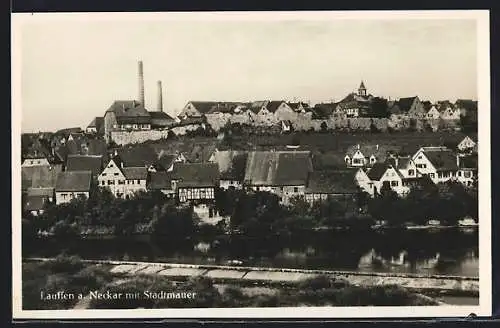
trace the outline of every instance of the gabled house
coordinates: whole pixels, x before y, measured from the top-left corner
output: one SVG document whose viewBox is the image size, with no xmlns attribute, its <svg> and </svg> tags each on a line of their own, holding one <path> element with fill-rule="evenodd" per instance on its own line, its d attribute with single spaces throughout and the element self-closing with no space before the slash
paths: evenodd
<svg viewBox="0 0 500 328">
<path fill-rule="evenodd" d="M 145 166 L 139 167 L 125 167 L 123 162 L 119 156 L 115 156 L 109 160 L 109 161 L 98 177 L 98 183 L 100 187 L 109 189 L 116 198 L 128 198 L 138 191 L 146 191 L 148 176 L 148 171 Z"/>
<path fill-rule="evenodd" d="M 419 173 L 423 175 L 427 175 L 434 183 L 446 182 L 454 178 L 458 169 L 457 158 L 453 152 L 446 147 L 422 147 L 411 157 Z"/>
<path fill-rule="evenodd" d="M 427 113 L 425 110 L 424 106 L 417 95 L 412 97 L 400 98 L 397 103 L 400 111 L 406 116 L 411 119 L 421 119 L 425 118 Z"/>
<path fill-rule="evenodd" d="M 300 102 L 288 102 L 287 104 L 294 112 L 301 113 L 303 114 L 311 111 L 310 107 L 308 103 Z"/>
<path fill-rule="evenodd" d="M 21 167 L 21 176 L 22 190 L 25 191 L 29 188 L 55 188 L 56 183 L 58 174 L 62 171 L 62 165 L 37 165 L 39 166 Z"/>
<path fill-rule="evenodd" d="M 438 110 L 440 114 L 440 118 L 444 120 L 459 120 L 460 118 L 460 109 L 456 108 L 451 102 L 447 101 L 439 101 L 438 104 L 437 110 Z"/>
<path fill-rule="evenodd" d="M 335 110 L 336 115 L 349 118 L 364 117 L 370 116 L 369 115 L 371 107 L 371 101 L 373 100 L 373 96 L 368 93 L 363 81 L 362 80 L 358 89 L 357 93 L 349 93 L 347 96 L 337 103 Z"/>
<path fill-rule="evenodd" d="M 281 127 L 281 131 L 284 133 L 289 132 L 292 130 L 292 122 L 289 120 L 282 120 L 280 123 Z"/>
<path fill-rule="evenodd" d="M 218 165 L 213 163 L 175 163 L 172 173 L 172 186 L 176 193 L 180 203 L 191 201 L 198 202 L 212 202 L 215 198 L 215 190 L 219 185 L 219 172 Z"/>
<path fill-rule="evenodd" d="M 380 194 L 383 187 L 387 186 L 401 196 L 407 194 L 410 189 L 403 185 L 403 181 L 404 177 L 398 170 L 391 165 L 386 163 L 376 163 L 372 168 L 368 169 L 367 174 L 370 180 L 373 184 L 371 188 L 367 190 L 368 193 L 373 196 L 373 195 Z"/>
<path fill-rule="evenodd" d="M 416 178 L 421 176 L 417 169 L 415 162 L 411 158 L 410 156 L 392 156 L 387 159 L 387 163 L 398 170 L 404 178 Z"/>
<path fill-rule="evenodd" d="M 95 117 L 92 121 L 86 128 L 86 133 L 104 135 L 104 117 Z"/>
<path fill-rule="evenodd" d="M 174 164 L 179 162 L 183 163 L 188 162 L 182 153 L 176 154 L 168 154 L 166 153 L 162 150 L 158 156 L 158 159 L 155 165 L 156 167 L 156 171 L 159 171 L 172 172 Z"/>
<path fill-rule="evenodd" d="M 79 197 L 84 197 L 88 199 L 92 182 L 92 171 L 71 171 L 69 172 L 60 172 L 57 177 L 57 180 L 55 190 L 55 196 L 57 205 L 68 202 Z"/>
<path fill-rule="evenodd" d="M 389 147 L 385 145 L 358 144 L 349 147 L 346 152 L 344 159 L 347 167 L 361 167 L 375 165 L 373 164 L 378 163 L 385 162 L 389 154 L 397 152 L 396 147 Z"/>
<path fill-rule="evenodd" d="M 461 152 L 469 152 L 473 151 L 476 147 L 477 145 L 477 141 L 474 137 L 474 139 L 468 136 L 465 136 L 460 142 L 457 146 L 457 149 Z"/>
<path fill-rule="evenodd" d="M 123 167 L 142 167 L 146 168 L 150 171 L 156 170 L 155 166 L 156 162 L 157 164 L 158 156 L 153 148 L 145 145 L 138 145 L 130 147 L 120 149 L 114 152 L 119 158 Z"/>
<path fill-rule="evenodd" d="M 248 157 L 246 163 L 244 183 L 245 187 L 255 191 L 265 191 L 277 194 L 283 204 L 288 204 L 291 198 L 304 195 L 308 180 L 309 175 L 312 171 L 312 166 L 311 153 L 308 151 L 253 151 L 248 153 Z"/>
<path fill-rule="evenodd" d="M 181 111 L 178 116 L 183 119 L 190 117 L 200 117 L 204 115 L 209 113 L 215 107 L 220 106 L 221 102 L 209 101 L 189 101 Z M 221 106 L 224 107 L 226 106 Z"/>
<path fill-rule="evenodd" d="M 158 172 L 150 172 L 150 178 L 148 182 L 147 189 L 153 191 L 160 191 L 169 197 L 173 198 L 175 195 L 175 191 L 172 184 L 172 174 L 169 172 L 160 171 Z"/>
<path fill-rule="evenodd" d="M 438 119 L 441 117 L 441 113 L 439 111 L 436 107 L 435 105 L 432 105 L 428 111 L 427 110 L 426 118 L 429 119 L 437 120 Z"/>
<path fill-rule="evenodd" d="M 318 201 L 323 201 L 329 198 L 333 198 L 343 200 L 353 199 L 358 191 L 358 189 L 355 177 L 356 171 L 350 170 L 344 170 L 342 171 L 316 171 L 311 173 L 305 191 L 305 200 L 310 203 Z"/>
</svg>

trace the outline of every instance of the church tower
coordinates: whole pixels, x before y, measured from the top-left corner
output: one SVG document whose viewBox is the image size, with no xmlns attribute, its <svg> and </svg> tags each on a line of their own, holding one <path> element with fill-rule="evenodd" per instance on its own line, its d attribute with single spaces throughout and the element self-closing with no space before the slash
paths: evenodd
<svg viewBox="0 0 500 328">
<path fill-rule="evenodd" d="M 358 89 L 358 96 L 361 96 L 366 97 L 367 93 L 367 91 L 363 81 L 361 81 L 361 83 Z"/>
</svg>

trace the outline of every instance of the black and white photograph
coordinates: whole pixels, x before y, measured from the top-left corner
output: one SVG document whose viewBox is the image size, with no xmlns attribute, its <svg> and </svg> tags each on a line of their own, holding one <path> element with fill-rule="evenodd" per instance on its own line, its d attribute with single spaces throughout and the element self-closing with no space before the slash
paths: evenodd
<svg viewBox="0 0 500 328">
<path fill-rule="evenodd" d="M 419 317 L 491 315 L 491 229 L 489 11 L 435 11 L 94 13 L 12 14 L 12 203 L 13 318 L 278 318 Z"/>
</svg>

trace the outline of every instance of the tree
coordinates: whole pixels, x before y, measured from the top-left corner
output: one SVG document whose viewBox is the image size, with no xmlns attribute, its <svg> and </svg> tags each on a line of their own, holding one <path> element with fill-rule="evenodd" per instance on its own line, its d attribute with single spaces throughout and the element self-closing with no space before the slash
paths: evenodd
<svg viewBox="0 0 500 328">
<path fill-rule="evenodd" d="M 372 101 L 371 106 L 371 111 L 370 115 L 371 117 L 380 118 L 386 118 L 389 116 L 388 105 L 387 100 L 383 98 L 378 97 L 374 97 Z"/>
</svg>

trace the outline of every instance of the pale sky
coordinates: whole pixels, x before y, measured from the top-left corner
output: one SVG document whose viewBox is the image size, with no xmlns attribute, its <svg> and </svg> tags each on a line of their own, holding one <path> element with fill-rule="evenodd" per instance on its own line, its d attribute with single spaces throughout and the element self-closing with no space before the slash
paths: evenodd
<svg viewBox="0 0 500 328">
<path fill-rule="evenodd" d="M 314 103 L 340 99 L 357 88 L 362 79 L 371 95 L 394 98 L 418 95 L 423 100 L 437 100 L 462 98 L 477 99 L 477 36 L 475 20 L 457 19 L 385 20 L 273 21 L 208 21 L 144 20 L 129 21 L 90 21 L 74 20 L 25 23 L 22 28 L 21 87 L 23 132 L 52 131 L 67 127 L 86 127 L 95 116 L 102 116 L 114 100 L 138 99 L 137 60 L 143 60 L 144 67 L 146 108 L 156 110 L 157 89 L 156 82 L 162 80 L 164 111 L 175 116 L 189 100 L 247 101 L 256 100 L 302 100 Z"/>
</svg>

